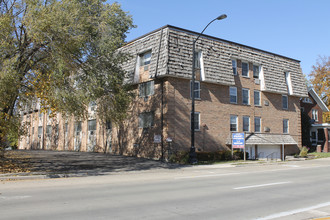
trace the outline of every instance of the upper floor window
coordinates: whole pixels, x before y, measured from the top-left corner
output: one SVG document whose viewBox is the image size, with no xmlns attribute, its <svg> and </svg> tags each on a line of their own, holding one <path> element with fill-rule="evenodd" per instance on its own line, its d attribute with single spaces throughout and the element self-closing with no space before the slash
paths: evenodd
<svg viewBox="0 0 330 220">
<path fill-rule="evenodd" d="M 318 111 L 316 109 L 312 109 L 312 119 L 316 121 L 318 121 Z"/>
<path fill-rule="evenodd" d="M 248 132 L 250 131 L 250 117 L 248 116 L 243 116 L 243 131 Z"/>
<path fill-rule="evenodd" d="M 253 131 L 257 132 L 261 132 L 261 118 L 259 117 L 255 117 L 254 120 L 254 126 L 255 130 Z"/>
<path fill-rule="evenodd" d="M 254 90 L 254 105 L 257 106 L 261 106 L 261 104 L 260 91 L 256 90 Z"/>
<path fill-rule="evenodd" d="M 286 95 L 282 95 L 282 108 L 284 109 L 288 109 L 288 96 Z"/>
<path fill-rule="evenodd" d="M 238 129 L 238 119 L 237 121 L 238 117 L 235 115 L 230 115 L 230 131 L 232 131 L 236 132 Z"/>
<path fill-rule="evenodd" d="M 283 119 L 283 133 L 289 133 L 289 120 L 287 119 Z"/>
<path fill-rule="evenodd" d="M 200 69 L 201 67 L 201 58 L 202 52 L 200 51 L 195 51 L 195 68 Z"/>
<path fill-rule="evenodd" d="M 305 103 L 309 103 L 312 104 L 313 103 L 311 99 L 308 97 L 307 98 L 303 98 L 303 100 L 301 100 Z"/>
<path fill-rule="evenodd" d="M 154 112 L 143 112 L 145 113 L 140 113 L 139 116 L 139 128 L 148 128 L 153 126 L 154 118 Z"/>
<path fill-rule="evenodd" d="M 230 103 L 235 103 L 236 105 L 237 101 L 237 88 L 235 87 L 230 87 Z"/>
<path fill-rule="evenodd" d="M 255 78 L 259 79 L 259 77 L 260 67 L 257 65 L 253 65 L 253 78 Z"/>
<path fill-rule="evenodd" d="M 245 105 L 249 105 L 250 103 L 250 90 L 245 88 L 243 88 L 242 91 L 243 104 Z"/>
<path fill-rule="evenodd" d="M 200 95 L 200 83 L 199 81 L 195 81 L 194 85 L 195 83 L 194 89 L 192 89 L 192 80 L 190 83 L 190 95 L 192 99 L 192 93 L 194 90 L 194 97 L 195 99 L 199 99 L 201 98 Z"/>
<path fill-rule="evenodd" d="M 95 111 L 97 106 L 97 105 L 95 101 L 91 101 L 89 104 L 89 111 Z"/>
<path fill-rule="evenodd" d="M 233 74 L 236 75 L 237 75 L 237 61 L 236 60 L 232 60 L 232 64 Z"/>
<path fill-rule="evenodd" d="M 140 66 L 145 66 L 150 64 L 151 58 L 151 51 L 148 51 L 142 54 L 140 54 Z"/>
<path fill-rule="evenodd" d="M 88 131 L 95 131 L 96 129 L 96 120 L 95 119 L 93 120 L 88 120 Z"/>
<path fill-rule="evenodd" d="M 247 77 L 249 77 L 249 64 L 246 62 L 242 62 L 242 76 Z"/>
<path fill-rule="evenodd" d="M 154 81 L 147 81 L 149 82 L 140 83 L 139 86 L 139 97 L 146 97 L 150 96 L 154 94 Z"/>
<path fill-rule="evenodd" d="M 194 124 L 193 122 L 194 129 L 195 131 L 199 131 L 200 129 L 200 113 L 199 112 L 195 112 L 194 115 Z"/>
</svg>

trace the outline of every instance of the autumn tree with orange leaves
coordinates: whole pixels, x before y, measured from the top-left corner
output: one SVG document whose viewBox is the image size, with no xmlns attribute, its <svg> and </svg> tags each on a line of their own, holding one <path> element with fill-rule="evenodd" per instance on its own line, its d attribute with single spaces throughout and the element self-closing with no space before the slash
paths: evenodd
<svg viewBox="0 0 330 220">
<path fill-rule="evenodd" d="M 330 109 L 330 57 L 326 57 L 324 56 L 319 58 L 316 64 L 317 65 L 313 65 L 313 69 L 311 73 L 309 75 L 310 79 L 310 83 L 311 83 L 314 89 L 329 109 Z M 330 112 L 327 112 L 323 113 L 323 122 L 328 123 L 330 123 Z"/>
</svg>

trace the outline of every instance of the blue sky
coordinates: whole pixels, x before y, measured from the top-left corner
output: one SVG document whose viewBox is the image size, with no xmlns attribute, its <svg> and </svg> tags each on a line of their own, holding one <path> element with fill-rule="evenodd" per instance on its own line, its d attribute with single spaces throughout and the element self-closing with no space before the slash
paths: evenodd
<svg viewBox="0 0 330 220">
<path fill-rule="evenodd" d="M 199 1 L 191 0 L 116 0 L 122 7 L 122 9 L 132 15 L 134 23 L 138 27 L 130 31 L 127 37 L 127 42 L 149 32 L 168 24 L 194 31 L 199 32 L 213 19 L 222 14 L 227 14 L 227 18 L 223 20 L 212 23 L 205 32 L 205 34 L 232 41 L 296 59 L 301 61 L 301 66 L 304 74 L 308 75 L 311 71 L 319 56 L 330 56 L 330 0 L 201 0 Z"/>
</svg>

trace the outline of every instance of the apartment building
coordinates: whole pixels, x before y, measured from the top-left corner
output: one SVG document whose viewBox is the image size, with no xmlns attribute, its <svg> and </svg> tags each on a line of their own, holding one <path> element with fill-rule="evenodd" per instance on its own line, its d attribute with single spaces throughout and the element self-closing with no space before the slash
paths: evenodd
<svg viewBox="0 0 330 220">
<path fill-rule="evenodd" d="M 105 151 L 116 154 L 121 154 L 151 158 L 166 158 L 169 154 L 179 151 L 188 151 L 190 147 L 191 111 L 191 93 L 195 92 L 195 146 L 197 151 L 213 151 L 231 149 L 231 132 L 246 132 L 246 147 L 250 159 L 263 158 L 273 158 L 282 159 L 286 155 L 298 152 L 301 145 L 301 138 L 300 99 L 308 95 L 300 65 L 300 61 L 248 46 L 207 35 L 202 35 L 196 44 L 196 80 L 193 86 L 191 82 L 192 68 L 192 43 L 199 33 L 168 25 L 127 43 L 120 51 L 131 54 L 132 59 L 122 65 L 127 72 L 126 83 L 130 84 L 136 95 L 128 112 L 129 116 L 121 125 L 113 125 L 99 121 L 96 115 L 78 126 L 72 118 L 65 121 L 59 116 L 57 125 L 53 123 L 54 130 L 47 132 L 47 116 L 45 116 L 41 138 L 37 139 L 36 131 L 32 132 L 34 126 L 30 129 L 32 133 L 29 138 L 23 136 L 20 147 L 30 149 L 33 145 L 43 149 L 49 149 L 39 144 L 31 145 L 31 140 L 45 144 L 45 140 L 38 140 L 49 136 L 54 137 L 58 133 L 58 139 L 62 144 L 55 144 L 54 140 L 50 142 L 54 149 L 63 150 L 78 150 L 75 146 L 76 142 L 80 141 L 79 150 L 86 151 Z M 25 113 L 25 120 L 31 120 L 32 114 Z M 92 130 L 95 139 L 90 142 L 91 132 Z M 41 120 L 34 116 L 36 121 Z"/>
</svg>

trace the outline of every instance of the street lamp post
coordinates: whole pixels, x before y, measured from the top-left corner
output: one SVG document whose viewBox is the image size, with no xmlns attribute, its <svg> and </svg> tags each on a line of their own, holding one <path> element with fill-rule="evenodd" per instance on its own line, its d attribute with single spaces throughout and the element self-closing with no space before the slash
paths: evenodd
<svg viewBox="0 0 330 220">
<path fill-rule="evenodd" d="M 192 73 L 191 88 L 192 92 L 191 96 L 192 100 L 191 115 L 191 145 L 189 155 L 189 162 L 193 164 L 197 163 L 196 150 L 194 144 L 195 146 L 195 58 L 196 60 L 195 53 L 195 45 L 197 41 L 210 24 L 216 20 L 221 20 L 226 18 L 228 16 L 225 14 L 223 14 L 221 15 L 209 22 L 203 30 L 197 37 L 193 42 L 193 46 L 192 63 Z"/>
</svg>

